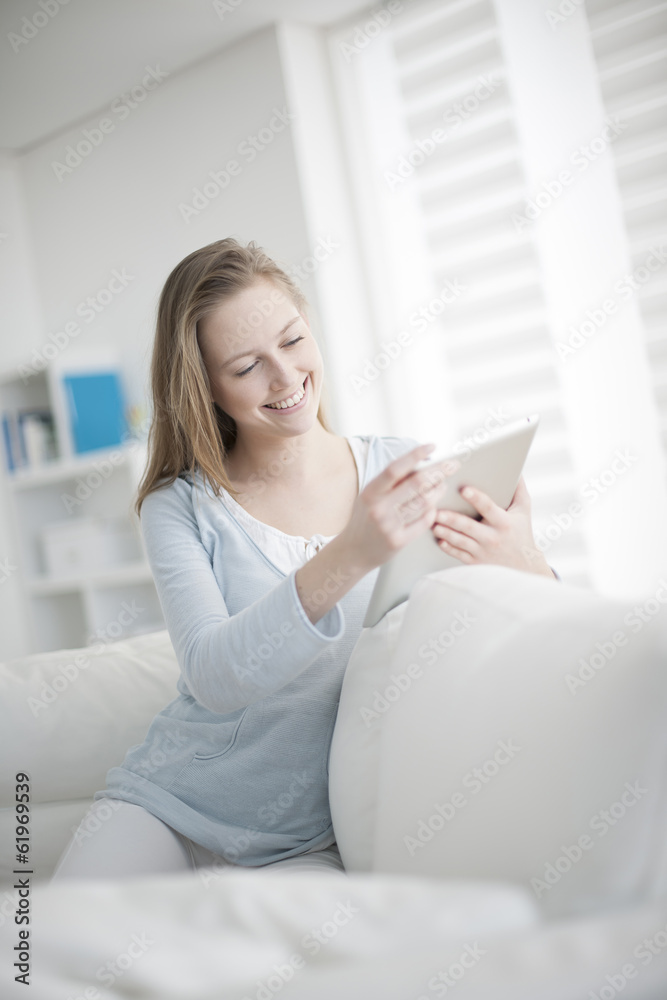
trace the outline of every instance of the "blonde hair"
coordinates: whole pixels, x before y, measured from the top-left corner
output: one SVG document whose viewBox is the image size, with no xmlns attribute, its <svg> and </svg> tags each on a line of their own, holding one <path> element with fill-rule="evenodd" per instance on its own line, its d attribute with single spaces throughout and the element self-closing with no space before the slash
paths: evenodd
<svg viewBox="0 0 667 1000">
<path fill-rule="evenodd" d="M 151 364 L 152 417 L 148 437 L 148 456 L 146 468 L 138 487 L 135 509 L 139 516 L 144 499 L 152 492 L 173 482 L 181 473 L 200 471 L 205 483 L 212 487 L 215 496 L 219 496 L 221 486 L 235 497 L 239 494 L 232 488 L 224 464 L 226 455 L 236 441 L 236 422 L 212 400 L 208 376 L 197 338 L 197 323 L 229 297 L 261 280 L 268 280 L 289 296 L 300 312 L 306 315 L 307 302 L 302 292 L 289 275 L 252 240 L 245 246 L 230 236 L 190 253 L 172 270 L 160 295 Z M 317 418 L 326 430 L 331 430 L 321 398 Z"/>
</svg>

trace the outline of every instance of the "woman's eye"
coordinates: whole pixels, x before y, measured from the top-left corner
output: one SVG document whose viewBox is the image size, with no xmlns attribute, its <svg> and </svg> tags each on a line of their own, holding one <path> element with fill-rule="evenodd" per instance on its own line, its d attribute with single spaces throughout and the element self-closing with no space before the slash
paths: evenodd
<svg viewBox="0 0 667 1000">
<path fill-rule="evenodd" d="M 235 373 L 238 378 L 245 375 L 252 371 L 255 366 L 255 363 L 246 369 L 240 372 Z M 304 339 L 302 335 L 300 335 L 294 339 L 283 346 L 291 346 L 295 344 Z"/>
</svg>

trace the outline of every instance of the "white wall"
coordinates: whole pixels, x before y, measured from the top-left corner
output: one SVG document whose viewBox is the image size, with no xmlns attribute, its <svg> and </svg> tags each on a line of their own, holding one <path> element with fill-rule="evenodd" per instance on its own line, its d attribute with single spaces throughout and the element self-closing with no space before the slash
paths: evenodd
<svg viewBox="0 0 667 1000">
<path fill-rule="evenodd" d="M 361 370 L 365 361 L 376 349 L 376 317 L 369 298 L 370 285 L 359 233 L 359 204 L 355 202 L 347 168 L 346 144 L 338 112 L 325 34 L 319 28 L 308 25 L 280 23 L 277 28 L 288 101 L 296 116 L 293 125 L 293 136 L 299 172 L 305 219 L 313 246 L 323 239 L 327 247 L 320 252 L 321 261 L 313 261 L 313 281 L 321 307 L 323 338 L 328 349 L 324 353 L 331 403 L 337 414 L 336 429 L 342 434 L 402 432 L 392 428 L 383 390 L 359 394 L 353 387 L 351 378 Z"/>
<path fill-rule="evenodd" d="M 251 161 L 237 147 L 247 136 L 269 126 L 275 107 L 282 112 L 286 104 L 283 70 L 274 27 L 256 33 L 183 72 L 170 74 L 123 120 L 109 108 L 101 108 L 98 115 L 22 155 L 16 164 L 6 163 L 0 173 L 0 231 L 16 233 L 17 251 L 5 240 L 0 253 L 12 260 L 4 281 L 10 293 L 0 318 L 0 351 L 4 368 L 18 366 L 73 320 L 81 331 L 63 348 L 74 356 L 90 346 L 113 344 L 120 350 L 130 405 L 145 401 L 157 299 L 168 273 L 188 252 L 227 235 L 257 242 L 283 263 L 299 263 L 310 255 L 312 234 L 306 225 L 290 123 Z M 194 189 L 209 181 L 209 171 L 221 171 L 230 159 L 238 160 L 241 171 L 191 222 L 185 222 L 178 205 L 192 202 Z M 82 128 L 95 129 L 103 117 L 115 125 L 72 172 L 58 179 L 51 164 L 65 160 L 66 147 L 82 140 Z M 0 587 L 3 627 L 0 642 L 0 659 L 18 655 L 23 647 L 22 622 L 15 605 L 9 606 L 9 586 Z M 127 285 L 90 323 L 76 311 L 79 304 L 106 286 L 114 269 L 134 277 Z M 309 277 L 301 283 L 310 302 L 314 333 L 320 334 L 316 285 Z M 26 223 L 6 208 L 16 191 L 19 174 L 25 195 Z M 0 560 L 7 549 L 6 519 L 0 521 Z M 29 239 L 34 259 L 34 287 L 26 246 Z"/>
<path fill-rule="evenodd" d="M 90 129 L 104 116 L 115 122 L 115 128 L 72 173 L 58 181 L 50 164 L 63 161 L 66 146 L 82 139 L 81 128 L 73 129 L 27 154 L 22 163 L 30 228 L 34 243 L 36 272 L 46 333 L 57 331 L 76 316 L 77 304 L 106 285 L 114 268 L 134 276 L 125 290 L 91 322 L 79 319 L 82 332 L 66 349 L 74 351 L 89 343 L 113 341 L 123 352 L 129 393 L 136 402 L 142 398 L 158 294 L 168 273 L 183 256 L 206 243 L 231 235 L 260 242 L 269 252 L 288 260 L 299 260 L 308 253 L 289 125 L 251 162 L 237 152 L 238 143 L 269 124 L 274 106 L 282 110 L 286 100 L 273 28 L 255 34 L 185 72 L 165 78 L 125 120 L 106 109 L 85 125 Z M 210 181 L 209 171 L 220 171 L 231 158 L 240 162 L 242 172 L 189 223 L 184 222 L 178 204 L 192 202 L 194 189 Z"/>
<path fill-rule="evenodd" d="M 0 369 L 11 369 L 23 360 L 24 345 L 37 339 L 40 333 L 41 323 L 26 216 L 19 158 L 3 154 L 0 158 Z M 17 570 L 18 557 L 9 521 L 9 512 L 5 490 L 0 490 L 0 657 L 18 655 L 27 645 L 26 626 Z"/>
<path fill-rule="evenodd" d="M 20 157 L 0 154 L 0 353 L 2 369 L 9 368 L 23 360 L 24 344 L 39 336 L 42 319 L 40 315 L 28 229 Z"/>
</svg>

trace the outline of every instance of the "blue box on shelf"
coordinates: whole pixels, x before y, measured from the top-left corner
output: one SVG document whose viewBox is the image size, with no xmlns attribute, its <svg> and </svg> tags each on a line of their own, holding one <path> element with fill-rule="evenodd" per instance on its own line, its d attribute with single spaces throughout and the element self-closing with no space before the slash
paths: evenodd
<svg viewBox="0 0 667 1000">
<path fill-rule="evenodd" d="M 80 453 L 121 444 L 128 436 L 128 427 L 123 389 L 119 373 L 114 371 L 94 371 L 63 375 L 63 382 L 68 403 L 74 451 Z"/>
</svg>

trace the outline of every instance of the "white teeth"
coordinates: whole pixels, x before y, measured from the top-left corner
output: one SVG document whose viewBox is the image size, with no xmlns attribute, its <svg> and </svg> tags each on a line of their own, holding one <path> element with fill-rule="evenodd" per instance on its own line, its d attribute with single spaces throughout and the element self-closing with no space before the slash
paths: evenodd
<svg viewBox="0 0 667 1000">
<path fill-rule="evenodd" d="M 287 408 L 296 405 L 303 397 L 305 393 L 305 388 L 303 387 L 291 397 L 284 401 L 274 404 L 264 404 L 270 408 Z"/>
</svg>

